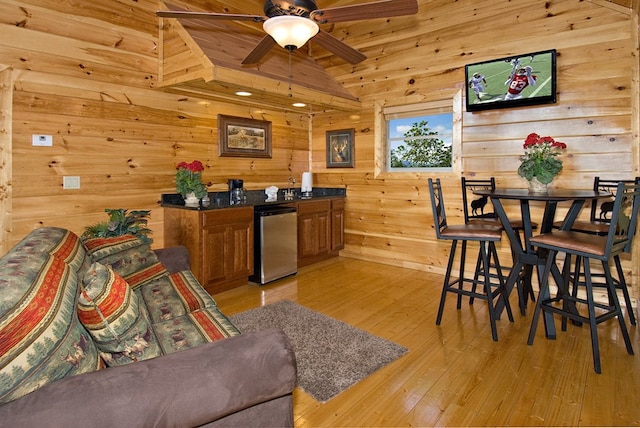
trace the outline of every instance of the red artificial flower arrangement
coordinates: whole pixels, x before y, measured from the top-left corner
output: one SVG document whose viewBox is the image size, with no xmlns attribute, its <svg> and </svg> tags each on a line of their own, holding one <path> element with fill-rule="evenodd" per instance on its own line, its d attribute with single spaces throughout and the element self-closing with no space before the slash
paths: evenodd
<svg viewBox="0 0 640 428">
<path fill-rule="evenodd" d="M 549 184 L 562 169 L 562 162 L 558 156 L 567 148 L 566 144 L 548 136 L 542 137 L 535 133 L 531 133 L 527 137 L 524 143 L 525 154 L 520 157 L 521 163 L 517 173 L 522 177 L 530 181 L 535 177 L 540 183 Z"/>
<path fill-rule="evenodd" d="M 201 174 L 204 170 L 204 165 L 199 160 L 194 160 L 193 162 L 189 163 L 182 161 L 176 167 L 177 171 L 175 180 L 177 192 L 186 197 L 188 193 L 194 193 L 197 198 L 203 198 L 208 194 L 206 187 L 202 182 Z"/>
</svg>

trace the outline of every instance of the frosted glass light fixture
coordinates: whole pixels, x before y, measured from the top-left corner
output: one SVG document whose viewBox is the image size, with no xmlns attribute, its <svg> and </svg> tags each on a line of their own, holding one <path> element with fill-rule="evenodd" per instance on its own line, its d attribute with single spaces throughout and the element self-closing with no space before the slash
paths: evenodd
<svg viewBox="0 0 640 428">
<path fill-rule="evenodd" d="M 299 48 L 304 45 L 307 41 L 318 33 L 319 29 L 318 25 L 310 19 L 298 16 L 288 15 L 283 15 L 270 18 L 263 23 L 264 30 L 282 47 L 290 51 Z"/>
</svg>

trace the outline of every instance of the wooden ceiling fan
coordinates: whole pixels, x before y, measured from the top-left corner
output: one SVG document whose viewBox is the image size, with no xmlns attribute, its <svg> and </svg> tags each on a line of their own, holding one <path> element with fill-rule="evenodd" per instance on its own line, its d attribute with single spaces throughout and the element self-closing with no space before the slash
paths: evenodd
<svg viewBox="0 0 640 428">
<path fill-rule="evenodd" d="M 318 24 L 327 24 L 359 20 L 363 20 L 415 14 L 418 10 L 417 0 L 380 0 L 366 3 L 322 9 L 318 9 L 315 0 L 266 0 L 264 6 L 264 16 L 260 15 L 184 11 L 180 10 L 157 11 L 158 16 L 167 18 L 192 19 L 208 19 L 250 21 L 263 24 L 263 28 L 267 33 L 242 62 L 242 64 L 256 64 L 277 44 L 290 51 L 301 47 L 311 38 L 322 47 L 352 64 L 356 64 L 367 58 L 363 53 L 349 46 L 329 33 L 319 28 Z M 292 30 L 292 35 L 286 35 L 281 38 L 280 31 Z M 300 32 L 307 32 L 300 37 Z"/>
</svg>

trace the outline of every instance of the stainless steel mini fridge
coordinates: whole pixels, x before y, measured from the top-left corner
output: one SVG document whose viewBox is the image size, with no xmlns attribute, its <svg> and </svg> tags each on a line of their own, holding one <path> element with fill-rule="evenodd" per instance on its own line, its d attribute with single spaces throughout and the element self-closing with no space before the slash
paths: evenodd
<svg viewBox="0 0 640 428">
<path fill-rule="evenodd" d="M 297 273 L 297 213 L 295 207 L 271 206 L 255 207 L 254 248 L 254 273 L 249 279 L 262 285 L 293 274 Z"/>
</svg>

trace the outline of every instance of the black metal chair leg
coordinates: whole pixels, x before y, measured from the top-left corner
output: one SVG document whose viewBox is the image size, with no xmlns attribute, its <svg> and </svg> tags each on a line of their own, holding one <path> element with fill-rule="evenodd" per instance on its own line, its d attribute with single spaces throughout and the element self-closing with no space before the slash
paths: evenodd
<svg viewBox="0 0 640 428">
<path fill-rule="evenodd" d="M 452 243 L 444 281 L 441 296 L 438 312 L 436 320 L 436 325 L 440 325 L 443 313 L 446 298 L 447 290 L 449 287 L 449 283 L 451 276 L 451 272 L 455 255 L 457 245 L 457 241 L 453 239 Z"/>
<path fill-rule="evenodd" d="M 482 272 L 481 268 L 482 264 L 482 256 L 479 251 L 476 263 L 475 271 L 473 279 L 472 292 L 475 293 L 477 292 L 477 285 L 479 281 L 479 277 L 481 272 Z M 475 298 L 474 296 L 471 296 L 469 300 L 469 305 L 473 305 Z"/>
<path fill-rule="evenodd" d="M 571 254 L 566 254 L 564 263 L 562 273 L 564 292 L 567 297 L 570 293 L 575 293 L 576 289 L 574 282 L 576 277 L 574 275 L 574 281 L 571 281 L 570 273 L 571 267 Z M 566 331 L 567 327 L 567 317 L 562 315 L 561 323 L 561 327 L 562 331 Z M 563 308 L 566 312 L 566 299 L 563 299 Z M 572 290 L 569 290 L 570 281 L 573 286 Z M 580 257 L 576 255 L 578 263 L 580 261 Z M 557 291 L 560 292 L 560 289 Z"/>
<path fill-rule="evenodd" d="M 633 307 L 632 306 L 631 301 L 623 271 L 620 259 L 618 255 L 614 256 L 614 261 L 616 269 L 618 276 L 618 282 L 619 286 L 622 290 L 626 308 L 629 315 L 630 323 L 635 326 L 636 324 L 636 320 Z"/>
<path fill-rule="evenodd" d="M 495 315 L 493 303 L 493 293 L 491 288 L 490 277 L 488 270 L 490 268 L 489 255 L 491 250 L 487 251 L 487 247 L 488 243 L 481 241 L 480 244 L 480 251 L 482 256 L 484 271 L 484 286 L 487 297 L 488 308 L 492 335 L 493 340 L 496 341 L 498 340 L 497 329 Z"/>
<path fill-rule="evenodd" d="M 599 348 L 599 344 L 597 332 L 597 326 L 593 293 L 593 289 L 590 271 L 589 260 L 585 258 L 584 264 L 584 268 L 586 292 L 587 306 L 589 317 L 590 332 L 591 334 L 592 350 L 595 372 L 599 374 L 601 373 L 601 366 Z"/>
<path fill-rule="evenodd" d="M 463 239 L 461 247 L 461 253 L 459 273 L 458 280 L 458 286 L 459 290 L 463 290 L 463 284 L 465 276 L 465 261 L 466 257 L 467 241 Z M 461 309 L 462 296 L 461 292 L 457 296 L 457 303 L 456 305 L 457 309 Z"/>
<path fill-rule="evenodd" d="M 548 258 L 542 273 L 541 272 L 542 283 L 541 283 L 537 301 L 535 306 L 535 310 L 533 315 L 527 342 L 528 345 L 532 345 L 534 340 L 538 322 L 540 315 L 543 310 L 542 306 L 545 301 L 550 298 L 549 287 L 549 279 L 551 266 L 553 262 L 552 251 L 551 251 Z"/>
<path fill-rule="evenodd" d="M 605 277 L 607 281 L 607 285 L 615 308 L 617 308 L 619 325 L 621 330 L 627 351 L 629 355 L 634 355 L 633 349 L 622 311 L 617 294 L 615 285 L 611 275 L 610 269 L 608 263 L 603 262 L 603 266 L 605 273 Z"/>
</svg>

